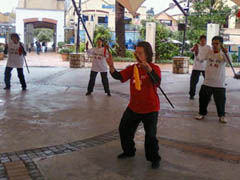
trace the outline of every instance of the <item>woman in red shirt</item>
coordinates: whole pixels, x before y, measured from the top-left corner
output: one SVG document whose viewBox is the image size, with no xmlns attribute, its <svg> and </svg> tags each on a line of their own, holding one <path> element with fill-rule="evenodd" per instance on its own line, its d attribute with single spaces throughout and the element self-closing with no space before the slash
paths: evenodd
<svg viewBox="0 0 240 180">
<path fill-rule="evenodd" d="M 119 128 L 121 142 L 123 153 L 119 154 L 117 158 L 122 159 L 135 156 L 135 150 L 134 136 L 138 126 L 141 121 L 144 125 L 145 133 L 145 151 L 146 159 L 152 163 L 152 168 L 156 169 L 159 167 L 161 158 L 158 152 L 159 150 L 158 141 L 156 137 L 157 129 L 158 116 L 158 112 L 160 108 L 160 104 L 159 99 L 157 92 L 157 88 L 160 84 L 161 80 L 161 75 L 160 68 L 156 65 L 152 63 L 153 54 L 151 45 L 147 42 L 139 42 L 136 48 L 135 55 L 138 62 L 135 64 L 119 72 L 114 68 L 113 58 L 110 54 L 107 62 L 109 66 L 112 77 L 123 82 L 130 80 L 130 101 L 127 108 L 124 113 L 121 120 Z M 156 80 L 154 82 L 150 77 L 150 75 Z"/>
</svg>

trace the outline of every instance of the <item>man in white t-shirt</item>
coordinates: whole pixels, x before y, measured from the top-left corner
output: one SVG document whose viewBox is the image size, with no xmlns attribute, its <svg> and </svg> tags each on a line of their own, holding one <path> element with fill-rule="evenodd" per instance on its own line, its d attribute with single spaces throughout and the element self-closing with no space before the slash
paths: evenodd
<svg viewBox="0 0 240 180">
<path fill-rule="evenodd" d="M 201 73 L 205 78 L 206 58 L 207 53 L 211 47 L 207 45 L 206 44 L 206 37 L 207 36 L 203 35 L 201 36 L 200 37 L 200 43 L 195 45 L 191 50 L 192 51 L 193 51 L 195 56 L 194 57 L 194 61 L 193 68 L 190 80 L 190 92 L 189 90 L 190 99 L 194 99 L 196 88 L 197 84 L 199 80 Z"/>
<path fill-rule="evenodd" d="M 94 56 L 93 60 L 92 65 L 90 76 L 90 81 L 89 79 L 88 87 L 86 95 L 87 96 L 91 95 L 91 94 L 93 91 L 97 74 L 100 72 L 102 80 L 102 83 L 104 87 L 105 93 L 109 96 L 111 96 L 110 92 L 108 79 L 107 74 L 108 69 L 106 59 L 108 55 L 108 53 L 105 47 L 103 47 L 103 39 L 99 38 L 98 37 L 97 43 L 97 47 L 92 48 L 88 50 L 88 43 L 86 44 L 86 48 L 88 55 L 90 55 Z"/>
<path fill-rule="evenodd" d="M 215 36 L 212 40 L 212 50 L 209 50 L 207 54 L 207 59 L 206 57 L 207 63 L 205 73 L 205 79 L 200 91 L 199 96 L 199 113 L 196 117 L 197 120 L 202 120 L 207 113 L 207 108 L 210 101 L 212 95 L 213 95 L 217 110 L 217 113 L 219 118 L 219 122 L 224 123 L 228 122 L 227 121 L 225 117 L 225 107 L 226 99 L 225 70 L 226 62 L 229 62 L 228 61 L 225 55 L 222 51 L 226 52 L 227 54 L 227 50 L 222 48 L 221 47 L 223 43 L 223 38 L 220 36 Z M 227 55 L 230 57 L 228 54 Z"/>
</svg>

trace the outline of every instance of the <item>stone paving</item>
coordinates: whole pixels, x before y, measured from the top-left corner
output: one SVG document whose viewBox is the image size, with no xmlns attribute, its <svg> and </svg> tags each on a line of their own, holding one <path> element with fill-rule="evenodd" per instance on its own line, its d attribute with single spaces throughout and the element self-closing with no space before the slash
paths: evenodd
<svg viewBox="0 0 240 180">
<path fill-rule="evenodd" d="M 152 170 L 144 158 L 144 132 L 141 125 L 136 135 L 137 156 L 125 161 L 117 160 L 116 155 L 121 152 L 117 128 L 122 114 L 127 105 L 129 97 L 129 83 L 122 84 L 110 78 L 112 97 L 105 96 L 102 87 L 100 77 L 98 76 L 94 93 L 89 97 L 84 96 L 89 78 L 89 68 L 77 69 L 68 69 L 68 62 L 62 62 L 58 65 L 57 54 L 41 55 L 46 63 L 36 64 L 36 55 L 32 54 L 29 58 L 33 62 L 29 62 L 31 74 L 25 73 L 28 85 L 28 91 L 22 93 L 15 70 L 12 77 L 12 89 L 8 91 L 0 90 L 0 180 L 13 179 L 39 179 L 60 180 L 99 179 L 103 180 L 116 179 L 140 179 L 144 180 L 161 179 L 167 180 L 174 179 L 193 180 L 191 179 L 238 180 L 240 175 L 240 130 L 240 107 L 239 103 L 240 97 L 240 81 L 233 79 L 229 68 L 227 79 L 227 99 L 226 110 L 229 124 L 220 124 L 217 119 L 215 105 L 211 102 L 209 108 L 209 113 L 204 121 L 196 121 L 194 117 L 198 110 L 198 96 L 193 100 L 189 100 L 188 94 L 190 74 L 181 75 L 171 74 L 171 67 L 167 65 L 161 66 L 163 73 L 162 87 L 174 104 L 176 109 L 171 108 L 160 92 L 161 108 L 159 115 L 158 134 L 161 155 L 163 159 L 159 170 Z M 0 61 L 0 75 L 4 70 L 4 61 Z M 128 64 L 119 63 L 117 68 L 122 68 Z M 4 87 L 4 82 L 0 81 L 0 89 Z M 48 58 L 52 63 L 47 63 Z M 199 83 L 197 90 L 201 87 Z"/>
</svg>

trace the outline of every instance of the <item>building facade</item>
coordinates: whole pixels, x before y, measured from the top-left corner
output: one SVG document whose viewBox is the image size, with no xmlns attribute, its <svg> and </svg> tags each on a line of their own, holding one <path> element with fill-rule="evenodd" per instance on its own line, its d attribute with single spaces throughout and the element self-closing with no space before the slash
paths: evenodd
<svg viewBox="0 0 240 180">
<path fill-rule="evenodd" d="M 8 39 L 10 33 L 14 33 L 15 31 L 15 19 L 9 15 L 11 15 L 11 13 L 0 13 L 0 43 L 5 43 L 9 40 Z"/>
<path fill-rule="evenodd" d="M 169 28 L 172 31 L 177 31 L 178 29 L 178 23 L 176 19 L 172 16 L 168 14 L 166 12 L 162 12 L 157 14 L 153 17 L 162 24 Z"/>
<path fill-rule="evenodd" d="M 93 23 L 94 27 L 101 25 L 107 28 L 114 34 L 115 32 L 115 0 L 82 0 L 81 3 L 81 13 L 83 18 L 85 22 L 90 21 Z M 78 18 L 75 12 L 75 10 L 72 4 L 72 0 L 65 0 L 65 6 L 66 24 L 65 30 L 66 40 L 67 40 L 72 36 L 74 35 L 76 39 L 76 30 Z M 143 6 L 139 8 L 138 13 L 137 11 L 138 15 L 135 19 L 126 9 L 125 14 L 125 19 L 127 22 L 125 28 L 127 33 L 126 36 L 126 40 L 129 40 L 131 38 L 134 40 L 134 38 L 128 36 L 132 36 L 128 34 L 133 33 L 131 34 L 137 33 L 132 24 L 136 25 L 140 25 L 141 24 L 141 20 L 146 20 L 147 18 L 147 7 Z M 83 31 L 83 27 L 81 25 L 81 34 L 84 35 Z M 77 0 L 76 1 L 77 6 L 79 5 L 79 1 Z"/>
<path fill-rule="evenodd" d="M 64 25 L 65 21 L 64 12 L 64 0 L 49 0 L 45 1 L 39 0 L 19 0 L 18 5 L 16 9 L 16 31 L 20 36 L 22 41 L 26 44 L 33 43 L 33 30 L 36 28 L 46 28 L 53 29 L 54 31 L 54 38 L 53 40 L 56 45 L 59 41 L 64 41 Z"/>
</svg>

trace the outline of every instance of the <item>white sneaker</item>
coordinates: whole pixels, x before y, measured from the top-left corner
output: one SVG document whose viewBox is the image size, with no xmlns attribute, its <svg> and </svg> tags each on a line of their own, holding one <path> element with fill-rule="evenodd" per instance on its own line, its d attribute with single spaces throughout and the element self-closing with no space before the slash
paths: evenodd
<svg viewBox="0 0 240 180">
<path fill-rule="evenodd" d="M 204 116 L 200 114 L 199 113 L 196 117 L 195 115 L 195 119 L 200 120 L 204 119 Z"/>
<path fill-rule="evenodd" d="M 222 123 L 227 123 L 227 120 L 225 116 L 221 116 L 220 118 L 219 116 L 219 122 Z"/>
</svg>

